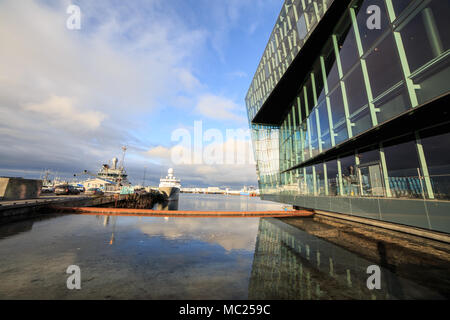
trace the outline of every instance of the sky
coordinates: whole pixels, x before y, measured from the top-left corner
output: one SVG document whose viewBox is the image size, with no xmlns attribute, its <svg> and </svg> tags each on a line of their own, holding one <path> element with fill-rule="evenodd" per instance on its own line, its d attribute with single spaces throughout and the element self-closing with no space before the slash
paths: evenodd
<svg viewBox="0 0 450 320">
<path fill-rule="evenodd" d="M 95 172 L 114 157 L 121 158 L 121 146 L 128 146 L 124 164 L 133 184 L 142 184 L 145 175 L 147 185 L 156 185 L 171 166 L 184 186 L 220 186 L 239 187 L 256 184 L 256 172 L 248 134 L 248 122 L 245 107 L 246 94 L 282 5 L 283 0 L 72 0 L 0 0 L 0 175 L 39 178 L 45 168 L 62 177 L 70 177 L 84 170 Z M 66 9 L 71 5 L 77 5 L 81 11 L 80 29 L 67 28 L 67 22 L 72 16 Z"/>
</svg>

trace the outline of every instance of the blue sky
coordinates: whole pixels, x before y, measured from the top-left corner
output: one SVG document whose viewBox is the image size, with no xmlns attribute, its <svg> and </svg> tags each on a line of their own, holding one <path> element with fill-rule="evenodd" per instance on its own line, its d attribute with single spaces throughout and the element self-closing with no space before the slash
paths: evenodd
<svg viewBox="0 0 450 320">
<path fill-rule="evenodd" d="M 194 121 L 202 121 L 204 129 L 217 129 L 225 135 L 227 129 L 247 128 L 244 98 L 282 5 L 282 0 L 163 0 L 106 0 L 102 1 L 28 0 L 21 1 L 0 0 L 0 37 L 2 44 L 0 55 L 0 68 L 4 73 L 0 80 L 0 174 L 33 177 L 45 168 L 66 176 L 85 169 L 94 171 L 104 162 L 120 154 L 120 146 L 129 146 L 125 165 L 134 180 L 140 180 L 143 170 L 147 166 L 148 183 L 154 184 L 168 167 L 173 166 L 185 185 L 220 185 L 239 186 L 256 183 L 254 163 L 227 165 L 189 164 L 179 165 L 171 163 L 171 150 L 179 142 L 171 141 L 171 134 L 181 127 L 193 133 Z M 66 29 L 67 7 L 72 4 L 79 6 L 82 12 L 81 30 Z M 249 141 L 235 141 L 244 144 Z"/>
</svg>

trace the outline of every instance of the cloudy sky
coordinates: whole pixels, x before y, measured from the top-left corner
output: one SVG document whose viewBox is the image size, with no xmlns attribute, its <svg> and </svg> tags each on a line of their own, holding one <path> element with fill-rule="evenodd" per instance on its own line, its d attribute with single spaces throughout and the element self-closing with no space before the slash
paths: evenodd
<svg viewBox="0 0 450 320">
<path fill-rule="evenodd" d="M 120 158 L 122 145 L 129 147 L 124 163 L 133 183 L 140 184 L 146 169 L 147 184 L 155 185 L 168 168 L 173 166 L 184 186 L 242 186 L 256 183 L 255 166 L 250 156 L 244 155 L 245 161 L 208 161 L 208 153 L 215 159 L 226 158 L 235 153 L 251 153 L 248 149 L 248 137 L 227 135 L 228 130 L 248 129 L 244 98 L 282 4 L 282 0 L 78 0 L 0 0 L 0 175 L 10 176 L 39 177 L 43 169 L 49 169 L 61 176 L 67 177 L 86 169 L 94 172 L 115 156 Z M 67 29 L 67 7 L 73 4 L 81 8 L 81 30 Z M 186 151 L 192 161 L 177 162 L 173 159 L 178 147 Z"/>
</svg>

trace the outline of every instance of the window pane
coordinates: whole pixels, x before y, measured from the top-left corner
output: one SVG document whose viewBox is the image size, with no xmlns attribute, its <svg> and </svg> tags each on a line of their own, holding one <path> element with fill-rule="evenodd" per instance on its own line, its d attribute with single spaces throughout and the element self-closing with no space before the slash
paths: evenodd
<svg viewBox="0 0 450 320">
<path fill-rule="evenodd" d="M 358 65 L 345 80 L 346 90 L 348 103 L 349 107 L 349 112 L 351 116 L 355 112 L 360 108 L 368 103 L 367 95 L 362 72 L 360 64 Z"/>
<path fill-rule="evenodd" d="M 450 133 L 444 131 L 448 130 L 447 126 L 436 129 L 428 130 L 422 133 L 421 132 L 422 140 L 421 138 L 429 173 L 435 198 L 450 200 L 450 143 L 449 145 L 450 137 Z"/>
<path fill-rule="evenodd" d="M 336 34 L 340 53 L 339 52 L 344 76 L 350 68 L 357 62 L 359 57 L 357 49 L 354 31 L 351 25 L 351 21 L 349 16 L 346 16 L 339 26 L 338 26 Z"/>
<path fill-rule="evenodd" d="M 339 195 L 338 188 L 339 185 L 338 180 L 338 172 L 337 161 L 333 160 L 326 163 L 327 173 L 328 193 L 331 196 L 335 196 Z"/>
<path fill-rule="evenodd" d="M 319 118 L 320 130 L 321 135 L 322 151 L 325 151 L 331 148 L 331 143 L 329 125 L 327 108 L 326 101 L 324 101 L 318 106 L 317 110 Z"/>
<path fill-rule="evenodd" d="M 369 76 L 373 97 L 375 98 L 390 88 L 395 84 L 402 80 L 402 72 L 395 43 L 392 34 L 389 34 L 370 54 L 366 59 Z"/>
<path fill-rule="evenodd" d="M 366 131 L 372 127 L 372 122 L 369 107 L 366 107 L 358 112 L 350 118 L 350 120 L 354 125 L 352 128 L 352 132 L 354 136 Z"/>
<path fill-rule="evenodd" d="M 387 169 L 389 178 L 389 182 L 392 194 L 394 197 L 419 198 L 423 196 L 422 192 L 423 190 L 423 181 L 419 177 L 419 162 L 416 149 L 415 141 L 411 141 L 409 142 L 403 143 L 384 148 Z"/>
<path fill-rule="evenodd" d="M 338 87 L 331 93 L 330 98 L 331 109 L 333 124 L 335 126 L 339 123 L 343 122 L 345 119 L 345 111 L 343 102 L 342 93 L 341 87 Z"/>
<path fill-rule="evenodd" d="M 323 164 L 319 164 L 315 166 L 316 176 L 316 194 L 319 195 L 325 195 L 325 190 L 324 171 Z"/>
<path fill-rule="evenodd" d="M 307 169 L 306 167 L 306 174 L 305 178 L 307 194 L 311 195 L 315 195 L 314 184 L 313 172 L 312 167 L 308 167 Z"/>
<path fill-rule="evenodd" d="M 401 31 L 403 42 L 411 71 L 414 71 L 421 66 L 441 54 L 450 47 L 450 36 L 448 30 L 450 30 L 450 23 L 448 16 L 450 9 L 449 1 L 445 1 L 435 0 L 415 16 Z"/>
<path fill-rule="evenodd" d="M 374 103 L 375 107 L 381 111 L 376 113 L 377 115 L 378 123 L 382 123 L 407 110 L 411 108 L 410 101 L 408 93 L 403 85 L 397 89 L 386 96 L 379 100 Z"/>
<path fill-rule="evenodd" d="M 333 47 L 331 40 L 326 44 L 326 45 L 323 53 L 325 64 L 327 79 L 328 89 L 331 91 L 335 87 L 339 80 L 339 78 L 337 66 L 336 59 Z"/>
<path fill-rule="evenodd" d="M 347 196 L 357 196 L 359 193 L 359 183 L 356 170 L 355 163 L 355 157 L 356 156 L 352 155 L 341 159 L 340 158 L 342 174 L 343 188 L 343 194 Z"/>
<path fill-rule="evenodd" d="M 403 11 L 411 2 L 411 0 L 396 0 L 392 2 L 396 16 L 399 17 L 400 15 Z"/>
</svg>

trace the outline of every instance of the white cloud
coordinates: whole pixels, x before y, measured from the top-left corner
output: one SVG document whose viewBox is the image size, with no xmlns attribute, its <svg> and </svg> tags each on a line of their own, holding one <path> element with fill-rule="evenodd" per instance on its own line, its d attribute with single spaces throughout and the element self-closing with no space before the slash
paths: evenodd
<svg viewBox="0 0 450 320">
<path fill-rule="evenodd" d="M 196 106 L 196 111 L 203 116 L 211 119 L 220 120 L 225 120 L 238 121 L 240 122 L 245 121 L 245 118 L 236 114 L 239 110 L 243 110 L 245 108 L 238 105 L 230 99 L 224 97 L 208 94 L 200 97 Z"/>
<path fill-rule="evenodd" d="M 106 118 L 106 115 L 97 111 L 83 111 L 79 108 L 75 108 L 73 100 L 66 97 L 61 97 L 53 96 L 41 103 L 35 104 L 31 104 L 24 106 L 25 111 L 30 111 L 42 116 L 41 119 L 46 119 L 55 127 L 72 129 L 78 132 L 83 129 L 92 130 L 98 129 L 101 125 L 102 121 Z"/>
</svg>

